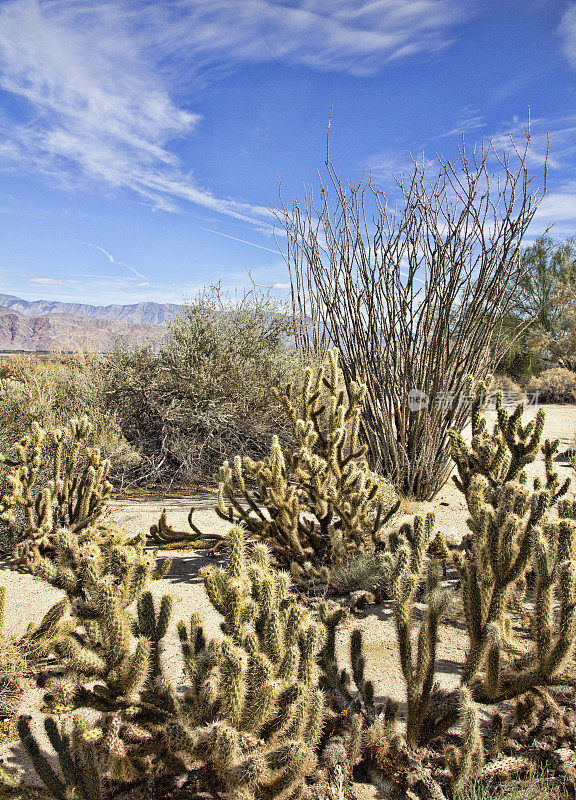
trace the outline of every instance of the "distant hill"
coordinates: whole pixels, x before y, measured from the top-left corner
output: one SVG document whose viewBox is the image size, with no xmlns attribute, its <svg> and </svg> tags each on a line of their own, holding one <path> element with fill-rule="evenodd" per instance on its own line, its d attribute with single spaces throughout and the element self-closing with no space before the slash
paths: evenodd
<svg viewBox="0 0 576 800">
<path fill-rule="evenodd" d="M 48 300 L 27 301 L 15 296 L 0 294 L 0 306 L 14 310 L 28 317 L 38 317 L 48 314 L 69 314 L 84 318 L 99 319 L 128 323 L 164 325 L 174 316 L 183 310 L 183 306 L 170 303 L 163 304 L 152 302 L 145 302 L 129 305 L 117 305 L 99 306 L 80 303 L 66 303 Z"/>
<path fill-rule="evenodd" d="M 138 324 L 94 317 L 90 319 L 69 313 L 53 313 L 36 316 L 29 316 L 14 309 L 0 306 L 0 350 L 43 351 L 83 351 L 108 352 L 117 341 L 132 344 L 147 344 L 157 348 L 166 333 L 166 326 L 151 324 Z"/>
</svg>

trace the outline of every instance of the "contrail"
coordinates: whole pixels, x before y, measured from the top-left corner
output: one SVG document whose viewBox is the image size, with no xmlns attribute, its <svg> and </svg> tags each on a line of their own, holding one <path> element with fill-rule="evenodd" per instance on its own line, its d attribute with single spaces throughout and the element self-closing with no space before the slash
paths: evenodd
<svg viewBox="0 0 576 800">
<path fill-rule="evenodd" d="M 100 246 L 90 243 L 84 243 L 88 246 L 92 247 L 100 251 L 108 258 L 111 263 L 124 266 L 134 273 L 134 275 L 140 278 L 145 280 L 149 280 L 147 277 L 140 273 L 134 268 L 125 262 L 117 260 L 110 253 Z"/>
<path fill-rule="evenodd" d="M 278 251 L 245 240 L 210 229 L 201 226 L 201 229 L 223 237 L 231 239 L 251 246 L 271 252 L 277 255 L 281 255 Z"/>
</svg>

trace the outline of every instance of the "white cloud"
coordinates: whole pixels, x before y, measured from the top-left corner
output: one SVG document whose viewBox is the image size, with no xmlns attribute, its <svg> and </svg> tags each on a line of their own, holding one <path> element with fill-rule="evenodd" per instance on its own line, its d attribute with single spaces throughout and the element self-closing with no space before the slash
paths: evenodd
<svg viewBox="0 0 576 800">
<path fill-rule="evenodd" d="M 562 40 L 562 47 L 564 55 L 570 62 L 576 68 L 576 4 L 573 0 L 562 16 L 559 28 L 559 32 Z"/>
<path fill-rule="evenodd" d="M 47 277 L 30 277 L 26 279 L 28 283 L 43 285 L 58 286 L 62 286 L 79 284 L 80 282 L 76 280 L 70 279 L 67 280 L 63 279 L 58 279 Z"/>
<path fill-rule="evenodd" d="M 527 161 L 528 165 L 535 167 L 543 166 L 546 159 L 549 170 L 572 170 L 576 153 L 576 113 L 544 118 L 531 118 L 530 123 L 530 144 Z M 527 117 L 523 119 L 514 117 L 504 130 L 495 134 L 490 137 L 495 148 L 499 152 L 511 150 L 510 135 L 520 148 L 524 148 L 525 138 L 524 132 L 527 128 Z"/>
<path fill-rule="evenodd" d="M 559 238 L 576 235 L 576 181 L 572 181 L 553 191 L 548 192 L 537 210 L 534 220 L 530 228 L 530 236 L 537 236 L 549 231 L 550 235 Z"/>
<path fill-rule="evenodd" d="M 14 126 L 1 148 L 6 162 L 40 172 L 70 188 L 98 183 L 116 190 L 129 189 L 154 208 L 173 212 L 183 200 L 265 227 L 273 221 L 269 209 L 214 194 L 200 184 L 180 164 L 171 149 L 175 141 L 193 133 L 202 118 L 173 98 L 190 91 L 190 84 L 212 69 L 221 70 L 238 63 L 281 60 L 322 70 L 340 70 L 359 75 L 373 74 L 391 60 L 438 51 L 449 43 L 452 30 L 469 8 L 471 0 L 300 0 L 289 4 L 283 0 L 179 0 L 167 3 L 145 0 L 9 0 L 0 7 L 0 65 L 4 74 L 0 86 L 27 102 L 29 117 L 25 123 Z"/>
<path fill-rule="evenodd" d="M 183 199 L 241 219 L 252 219 L 253 215 L 268 217 L 269 211 L 227 198 L 219 198 L 184 174 L 169 145 L 173 139 L 190 134 L 201 120 L 199 116 L 177 106 L 172 100 L 157 69 L 147 62 L 127 16 L 122 16 L 120 5 L 59 1 L 43 4 L 36 0 L 13 0 L 0 10 L 0 63 L 3 73 L 0 86 L 28 102 L 31 116 L 24 124 L 14 126 L 4 148 L 4 157 L 19 166 L 26 166 L 69 185 L 97 182 L 116 189 L 130 189 L 158 208 L 174 210 L 174 199 Z M 139 12 L 132 5 L 134 22 Z"/>
<path fill-rule="evenodd" d="M 372 174 L 375 184 L 384 187 L 395 187 L 397 181 L 404 173 L 410 174 L 413 168 L 413 162 L 407 149 L 393 148 L 388 148 L 369 158 L 364 167 Z"/>
<path fill-rule="evenodd" d="M 451 41 L 451 31 L 472 6 L 467 0 L 298 0 L 289 4 L 282 0 L 177 0 L 169 4 L 157 4 L 152 12 L 149 5 L 147 24 L 158 29 L 162 48 L 187 59 L 192 53 L 197 63 L 212 64 L 226 62 L 261 62 L 281 60 L 321 70 L 337 70 L 359 75 L 374 74 L 388 61 L 440 50 Z"/>
<path fill-rule="evenodd" d="M 109 262 L 121 266 L 125 267 L 133 273 L 137 277 L 143 279 L 147 281 L 147 277 L 143 275 L 134 268 L 125 262 L 117 260 L 117 259 L 102 247 L 98 245 L 90 243 L 86 245 L 94 248 L 98 250 L 102 253 L 108 258 Z M 143 285 L 149 285 L 147 284 L 140 284 Z"/>
<path fill-rule="evenodd" d="M 531 189 L 543 189 L 543 166 L 546 160 L 548 169 L 547 192 L 537 210 L 525 240 L 530 240 L 547 232 L 555 238 L 562 238 L 576 234 L 576 113 L 545 118 L 532 118 L 530 126 L 530 146 L 528 150 L 527 166 L 535 177 Z M 520 147 L 524 146 L 524 132 L 528 121 L 515 118 L 508 127 L 513 138 Z M 492 137 L 492 141 L 497 150 L 510 150 L 511 145 L 509 135 L 504 132 Z"/>
</svg>

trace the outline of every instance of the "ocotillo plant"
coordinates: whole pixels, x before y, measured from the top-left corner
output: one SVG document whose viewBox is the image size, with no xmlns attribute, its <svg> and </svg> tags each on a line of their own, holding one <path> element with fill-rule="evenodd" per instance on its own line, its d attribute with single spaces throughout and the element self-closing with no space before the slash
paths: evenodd
<svg viewBox="0 0 576 800">
<path fill-rule="evenodd" d="M 379 546 L 384 547 L 386 525 L 400 505 L 390 484 L 368 468 L 365 447 L 359 444 L 358 436 L 365 386 L 353 382 L 348 393 L 345 388 L 335 349 L 320 369 L 307 369 L 300 398 L 295 398 L 291 385 L 278 395 L 289 419 L 296 444 L 295 450 L 282 449 L 277 438 L 273 438 L 270 455 L 261 461 L 236 458 L 233 467 L 227 462 L 221 467 L 217 511 L 221 518 L 231 523 L 242 523 L 249 534 L 269 545 L 276 564 L 290 571 L 296 581 L 327 579 L 330 568 L 341 564 L 357 551 L 372 551 Z M 151 532 L 159 540 L 173 538 L 164 518 Z"/>
<path fill-rule="evenodd" d="M 9 489 L 0 499 L 0 522 L 7 530 L 15 546 L 15 551 L 21 565 L 31 567 L 40 554 L 50 550 L 55 532 L 62 526 L 76 532 L 91 525 L 102 513 L 113 488 L 107 479 L 110 463 L 101 458 L 100 452 L 86 447 L 93 427 L 86 417 L 80 420 L 72 419 L 65 427 L 48 432 L 42 429 L 37 423 L 33 423 L 31 433 L 17 443 L 10 454 L 0 454 L 0 463 L 5 471 Z M 43 482 L 40 469 L 49 466 L 50 480 Z"/>
</svg>

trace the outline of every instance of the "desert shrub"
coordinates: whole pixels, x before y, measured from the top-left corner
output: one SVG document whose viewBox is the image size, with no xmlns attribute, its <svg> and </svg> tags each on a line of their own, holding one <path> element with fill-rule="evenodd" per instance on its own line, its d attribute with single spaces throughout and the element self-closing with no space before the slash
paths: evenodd
<svg viewBox="0 0 576 800">
<path fill-rule="evenodd" d="M 523 385 L 527 384 L 534 376 L 539 374 L 543 370 L 544 359 L 542 354 L 543 348 L 538 348 L 536 342 L 530 347 L 530 342 L 523 343 L 513 342 L 507 351 L 497 364 L 496 369 L 499 375 L 506 375 L 514 381 Z M 516 326 L 520 323 L 514 318 L 510 324 Z M 510 334 L 511 339 L 514 335 L 513 329 Z"/>
<path fill-rule="evenodd" d="M 333 570 L 330 575 L 330 584 L 343 593 L 348 593 L 355 590 L 368 591 L 383 584 L 387 573 L 382 554 L 371 552 L 360 552 L 355 554 L 340 566 Z"/>
<path fill-rule="evenodd" d="M 498 374 L 494 376 L 490 389 L 493 394 L 500 391 L 505 395 L 512 397 L 517 402 L 521 399 L 524 393 L 520 385 L 513 380 L 509 375 L 503 374 Z"/>
<path fill-rule="evenodd" d="M 521 253 L 522 275 L 510 309 L 510 316 L 513 352 L 534 357 L 535 374 L 539 373 L 538 360 L 546 360 L 549 364 L 574 370 L 576 366 L 576 317 L 575 312 L 576 290 L 576 240 L 573 236 L 559 242 L 545 235 L 540 237 Z"/>
<path fill-rule="evenodd" d="M 104 383 L 99 360 L 96 356 L 41 357 L 30 354 L 4 356 L 0 362 L 0 452 L 5 452 L 16 442 L 29 432 L 32 422 L 37 422 L 42 428 L 53 429 L 67 422 L 69 418 L 88 415 L 91 423 L 89 447 L 99 447 L 104 457 L 110 459 L 112 472 L 119 473 L 138 460 L 137 454 L 128 444 L 122 434 L 114 414 L 107 412 L 105 408 Z"/>
<path fill-rule="evenodd" d="M 537 393 L 539 401 L 545 403 L 576 403 L 576 373 L 564 368 L 555 368 L 546 370 L 537 377 L 532 379 L 528 385 L 528 392 Z"/>
<path fill-rule="evenodd" d="M 258 461 L 237 455 L 232 468 L 227 460 L 221 468 L 216 511 L 223 520 L 244 525 L 250 535 L 269 545 L 276 564 L 290 571 L 293 578 L 304 585 L 312 581 L 326 582 L 333 571 L 359 552 L 372 553 L 386 546 L 386 526 L 401 505 L 390 482 L 370 470 L 366 458 L 366 447 L 358 443 L 361 410 L 367 387 L 353 383 L 347 390 L 338 362 L 338 352 L 334 350 L 329 352 L 324 364 L 316 369 L 306 368 L 302 391 L 295 394 L 291 385 L 277 395 L 281 401 L 297 447 L 282 448 L 278 436 L 273 435 L 269 455 Z M 186 537 L 171 530 L 163 517 L 150 531 L 159 543 Z M 192 545 L 199 543 L 198 531 L 194 528 L 194 533 L 186 535 Z M 205 538 L 211 542 L 214 537 L 208 532 Z"/>
<path fill-rule="evenodd" d="M 161 350 L 119 348 L 106 359 L 104 370 L 109 407 L 119 418 L 124 435 L 142 455 L 142 461 L 133 477 L 140 482 L 202 482 L 213 475 L 224 459 L 235 454 L 262 455 L 271 432 L 287 435 L 279 404 L 270 401 L 269 388 L 295 379 L 302 372 L 300 360 L 291 344 L 291 323 L 289 315 L 272 297 L 251 292 L 238 299 L 223 294 L 215 288 L 200 295 L 188 304 L 182 314 L 171 322 Z"/>
</svg>

